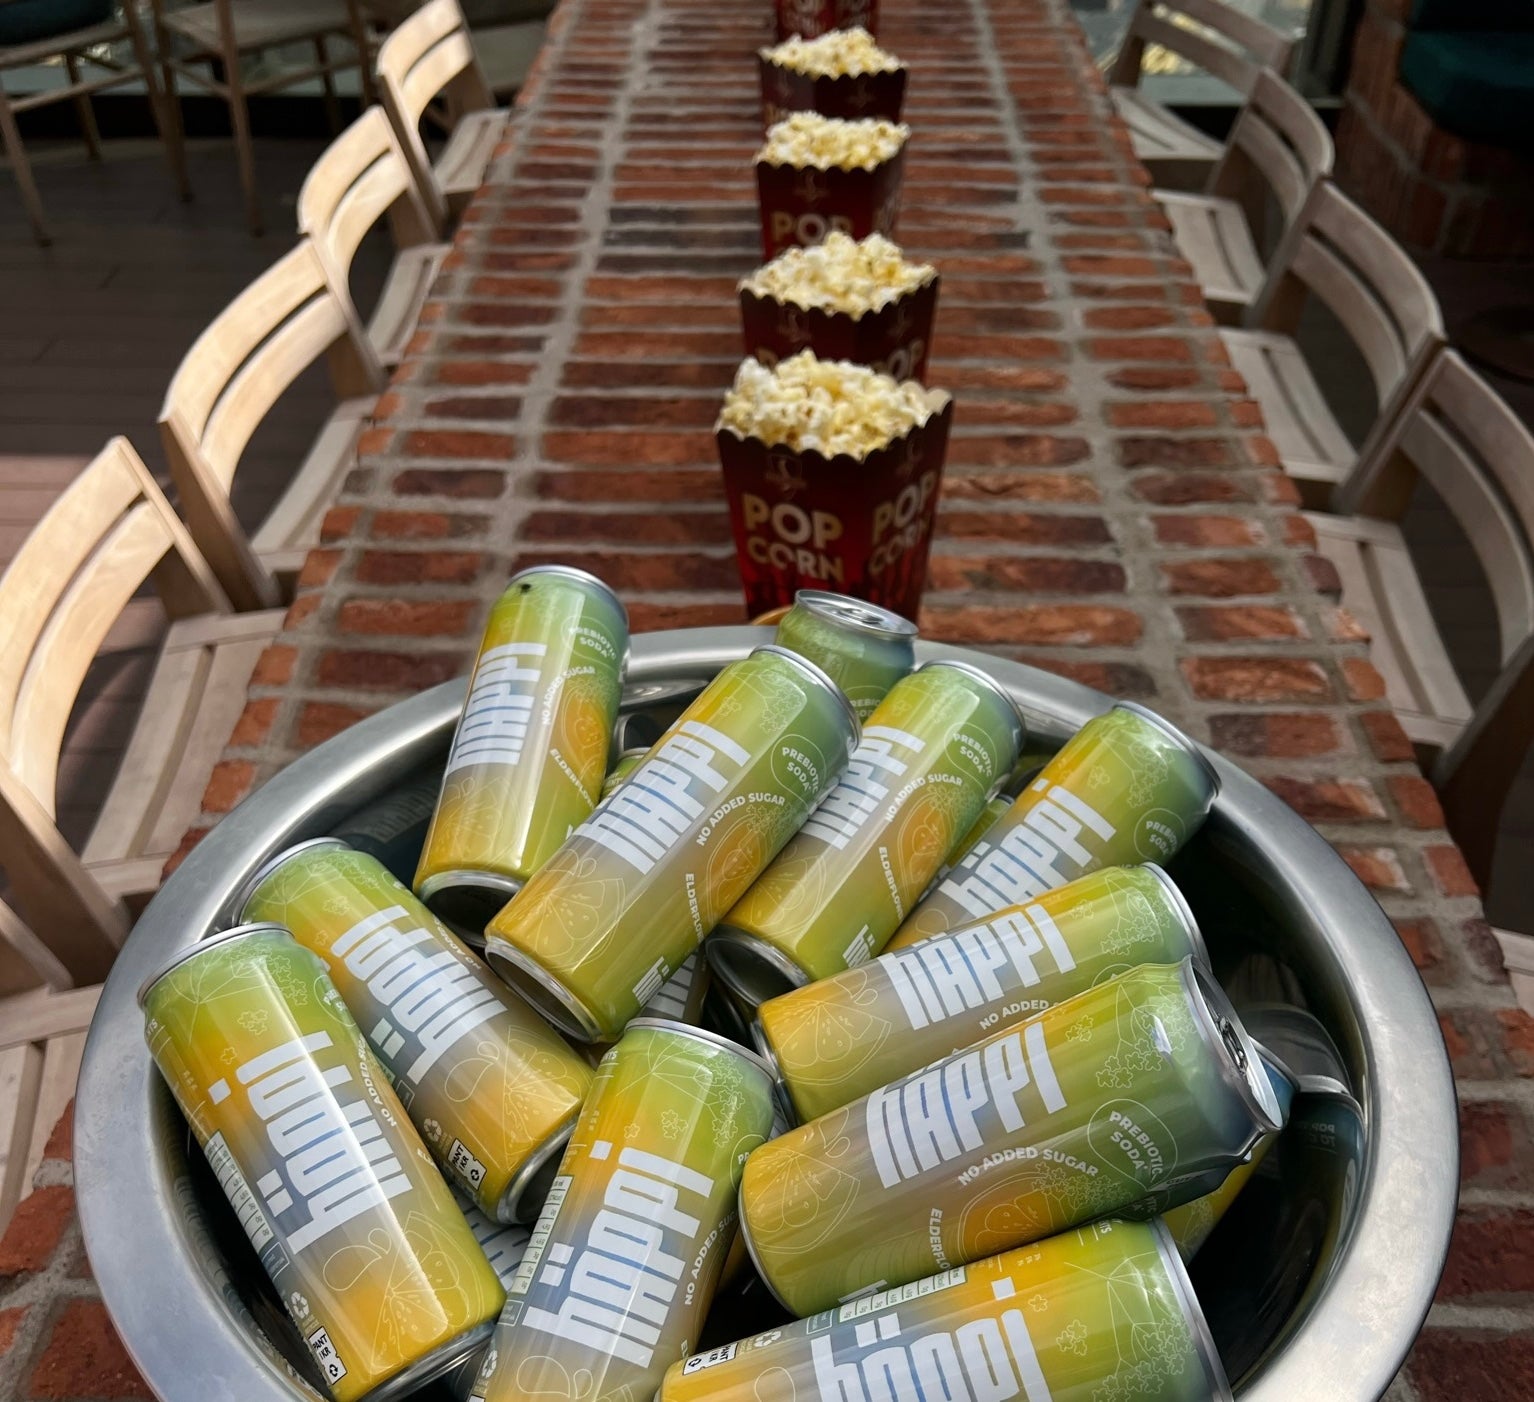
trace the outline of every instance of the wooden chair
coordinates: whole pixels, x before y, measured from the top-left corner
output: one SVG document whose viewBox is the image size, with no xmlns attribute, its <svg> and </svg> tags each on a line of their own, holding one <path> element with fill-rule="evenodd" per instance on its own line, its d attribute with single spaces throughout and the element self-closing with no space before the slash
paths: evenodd
<svg viewBox="0 0 1534 1402">
<path fill-rule="evenodd" d="M 1325 510 L 1335 487 L 1351 472 L 1374 440 L 1392 421 L 1402 401 L 1444 339 L 1443 321 L 1435 296 L 1423 275 L 1389 235 L 1327 180 L 1317 184 L 1276 259 L 1247 329 L 1225 329 L 1221 334 L 1232 361 L 1261 407 L 1284 468 L 1295 481 L 1307 506 Z M 1360 451 L 1354 447 L 1328 405 L 1314 373 L 1292 335 L 1311 296 L 1329 309 L 1368 367 L 1376 394 L 1377 415 Z"/>
<path fill-rule="evenodd" d="M 1342 581 L 1342 601 L 1371 633 L 1371 658 L 1385 678 L 1388 696 L 1443 801 L 1450 827 L 1480 879 L 1489 874 L 1500 810 L 1534 734 L 1534 437 L 1495 391 L 1455 352 L 1444 350 L 1419 380 L 1392 423 L 1336 495 L 1340 515 L 1309 514 L 1323 554 L 1335 564 Z M 1495 601 L 1502 669 L 1486 697 L 1473 707 L 1455 671 L 1398 527 L 1418 476 L 1426 480 L 1463 530 L 1479 559 Z"/>
<path fill-rule="evenodd" d="M 1221 144 L 1147 95 L 1140 85 L 1148 48 L 1157 47 L 1218 78 L 1246 98 L 1263 66 L 1286 75 L 1296 43 L 1292 38 L 1218 0 L 1138 0 L 1122 46 L 1109 73 L 1110 91 L 1117 113 L 1129 129 L 1135 154 L 1146 164 L 1159 187 L 1196 188 L 1222 156 Z"/>
<path fill-rule="evenodd" d="M 15 900 L 71 981 L 100 981 L 130 925 L 128 902 L 156 890 L 162 867 L 199 811 L 203 788 L 244 704 L 246 687 L 258 655 L 281 626 L 282 612 L 234 615 L 209 567 L 128 441 L 117 437 L 80 473 L 29 535 L 0 579 L 0 851 Z M 92 833 L 77 856 L 55 822 L 59 760 L 70 715 L 90 666 L 109 631 L 147 579 L 153 583 L 172 622 L 160 649 L 142 708 Z"/>
<path fill-rule="evenodd" d="M 314 164 L 300 191 L 297 208 L 299 231 L 311 239 L 323 262 L 337 296 L 356 315 L 349 288 L 350 268 L 361 240 L 380 218 L 388 217 L 397 252 L 366 332 L 379 361 L 386 366 L 397 365 L 418 322 L 422 306 L 450 247 L 436 240 L 436 229 L 384 110 L 375 105 L 342 134 Z"/>
<path fill-rule="evenodd" d="M 385 40 L 378 53 L 377 76 L 380 95 L 417 182 L 438 225 L 443 228 L 462 210 L 481 183 L 510 113 L 498 107 L 472 45 L 464 16 L 455 0 L 429 0 Z M 450 134 L 436 162 L 431 160 L 421 136 L 421 120 L 428 117 Z"/>
<path fill-rule="evenodd" d="M 216 0 L 179 6 L 175 0 L 152 0 L 165 92 L 176 101 L 178 75 L 228 103 L 251 233 L 259 235 L 263 228 L 247 99 L 320 77 L 334 130 L 341 125 L 333 77 L 339 67 L 359 66 L 365 103 L 374 101 L 368 61 L 371 39 L 359 0 Z M 305 67 L 272 69 L 264 76 L 248 82 L 242 65 L 246 57 L 265 50 L 305 43 L 312 44 L 316 63 Z M 330 47 L 331 39 L 348 39 L 359 56 L 339 65 Z"/>
<path fill-rule="evenodd" d="M 115 19 L 29 42 L 0 47 L 0 76 L 7 71 L 62 60 L 68 80 L 64 87 L 50 87 L 22 96 L 8 97 L 0 81 L 0 136 L 38 244 L 47 245 L 52 242 L 39 195 L 16 120 L 18 114 L 67 99 L 74 102 L 90 159 L 101 160 L 100 140 L 91 103 L 91 94 L 142 80 L 181 198 L 190 194 L 179 125 L 157 83 L 152 58 L 134 0 L 127 0 Z M 133 60 L 122 63 L 110 46 L 128 44 Z"/>
<path fill-rule="evenodd" d="M 1200 194 L 1157 190 L 1155 194 L 1172 223 L 1175 242 L 1193 267 L 1209 306 L 1218 319 L 1234 325 L 1256 303 L 1267 274 L 1266 259 L 1258 244 L 1280 244 L 1318 181 L 1332 173 L 1334 146 L 1326 127 L 1305 99 L 1271 69 L 1260 70 L 1248 101 L 1238 117 L 1222 155 Z M 1277 215 L 1275 238 L 1265 238 L 1275 206 Z"/>
<path fill-rule="evenodd" d="M 212 322 L 183 359 L 170 385 L 159 417 L 162 436 L 188 527 L 229 598 L 238 609 L 265 609 L 279 602 L 319 535 L 320 522 L 354 459 L 356 442 L 383 384 L 384 373 L 351 304 L 337 296 L 319 251 L 306 239 L 261 276 Z M 255 534 L 248 538 L 233 512 L 230 493 L 245 447 L 264 417 L 295 380 L 324 354 L 340 402 L 281 497 Z"/>
</svg>

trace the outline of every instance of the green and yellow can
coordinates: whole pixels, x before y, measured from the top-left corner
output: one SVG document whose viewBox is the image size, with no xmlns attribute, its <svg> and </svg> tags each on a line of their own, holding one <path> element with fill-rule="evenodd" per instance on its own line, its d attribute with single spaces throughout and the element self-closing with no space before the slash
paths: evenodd
<svg viewBox="0 0 1534 1402">
<path fill-rule="evenodd" d="M 1146 1215 L 1198 1195 L 1278 1126 L 1279 1107 L 1253 1047 L 1217 987 L 1190 959 L 1181 965 L 1145 966 L 1079 995 L 766 1144 L 748 1162 L 742 1183 L 741 1228 L 761 1278 L 792 1313 L 804 1318 L 867 1289 L 902 1285 L 1154 1200 Z"/>
<path fill-rule="evenodd" d="M 807 1121 L 860 1098 L 886 1084 L 1142 964 L 1173 964 L 1191 956 L 1207 969 L 1209 960 L 1194 918 L 1180 892 L 1158 866 L 1105 868 L 975 924 L 898 949 L 887 949 L 879 958 L 762 1004 L 755 1030 L 759 1051 L 776 1066 L 800 1121 Z"/>
<path fill-rule="evenodd" d="M 848 696 L 860 721 L 866 722 L 894 684 L 915 668 L 914 645 L 919 632 L 916 625 L 900 615 L 865 601 L 825 591 L 799 590 L 793 605 L 777 623 L 776 643 L 809 659 L 822 669 Z"/>
<path fill-rule="evenodd" d="M 547 862 L 596 805 L 606 770 L 628 651 L 628 616 L 613 591 L 592 575 L 564 566 L 539 566 L 516 573 L 492 609 L 444 771 L 442 788 L 413 881 L 415 892 L 444 920 L 473 936 Z"/>
<path fill-rule="evenodd" d="M 397 1399 L 456 1367 L 483 1345 L 506 1295 L 321 961 L 277 925 L 247 925 L 195 945 L 150 979 L 140 991 L 149 1050 L 187 1119 L 250 1241 L 337 1402 Z"/>
<path fill-rule="evenodd" d="M 962 662 L 932 661 L 896 683 L 864 725 L 861 742 L 837 784 L 775 860 L 725 916 L 704 946 L 713 972 L 750 1005 L 865 962 L 880 951 L 921 896 L 954 844 L 973 824 L 991 792 L 1013 766 L 1024 735 L 1024 724 L 1009 696 L 986 674 Z"/>
<path fill-rule="evenodd" d="M 725 667 L 659 740 L 629 777 L 487 927 L 486 955 L 495 970 L 568 1034 L 582 1041 L 613 1041 L 670 978 L 783 847 L 837 780 L 858 742 L 858 724 L 844 696 L 817 667 L 787 650 L 768 645 Z"/>
<path fill-rule="evenodd" d="M 1015 1398 L 1027 1402 L 1228 1402 L 1232 1392 L 1182 1262 L 1160 1224 L 1106 1220 L 1047 1240 L 870 1295 L 745 1340 L 700 1353 L 668 1370 L 656 1402 L 749 1398 L 754 1402 L 869 1402 L 1001 1402 Z"/>
<path fill-rule="evenodd" d="M 953 929 L 1035 897 L 1104 866 L 1167 862 L 1201 826 L 1220 790 L 1217 772 L 1198 746 L 1157 714 L 1135 703 L 1121 702 L 1083 727 L 1042 769 L 1007 811 L 921 903 L 891 943 L 900 945 Z"/>
<path fill-rule="evenodd" d="M 649 747 L 636 747 L 623 751 L 601 784 L 600 799 L 605 801 L 630 776 L 649 751 Z"/>
<path fill-rule="evenodd" d="M 1002 793 L 987 801 L 973 823 L 950 852 L 938 872 L 936 879 L 940 879 L 961 862 L 979 841 L 1011 807 L 1013 800 Z"/>
<path fill-rule="evenodd" d="M 594 1087 L 526 1248 L 472 1395 L 474 1402 L 519 1402 L 530 1397 L 579 1398 L 583 1402 L 636 1402 L 652 1398 L 668 1366 L 687 1357 L 696 1342 L 734 1235 L 737 1191 L 743 1163 L 772 1130 L 775 1102 L 772 1074 L 754 1055 L 709 1033 L 658 1020 L 639 1019 L 603 1058 Z"/>
<path fill-rule="evenodd" d="M 590 1067 L 526 1002 L 509 989 L 374 858 L 330 837 L 289 848 L 258 869 L 238 899 L 239 920 L 280 923 L 321 960 L 390 1076 L 395 1091 L 445 1172 L 490 1216 L 504 1223 L 532 1218 L 592 1082 Z"/>
</svg>

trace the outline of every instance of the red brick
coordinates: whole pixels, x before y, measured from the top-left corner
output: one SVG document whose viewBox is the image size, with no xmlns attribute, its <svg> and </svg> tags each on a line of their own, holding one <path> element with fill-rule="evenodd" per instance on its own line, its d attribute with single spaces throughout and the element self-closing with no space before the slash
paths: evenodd
<svg viewBox="0 0 1534 1402">
<path fill-rule="evenodd" d="M 1118 440 L 1117 449 L 1120 463 L 1127 468 L 1151 467 L 1198 468 L 1235 466 L 1236 458 L 1228 440 L 1221 438 L 1205 438 L 1130 436 Z"/>
<path fill-rule="evenodd" d="M 139 1375 L 117 1335 L 104 1306 L 99 1301 L 78 1299 L 66 1303 L 54 1324 L 47 1343 L 29 1378 L 29 1399 L 71 1399 L 88 1397 L 94 1399 L 153 1399 L 154 1394 Z"/>
<path fill-rule="evenodd" d="M 1384 820 L 1385 810 L 1378 795 L 1366 779 L 1309 780 L 1290 776 L 1269 776 L 1262 782 L 1309 822 L 1351 823 Z"/>
<path fill-rule="evenodd" d="M 362 510 L 356 506 L 333 506 L 326 513 L 321 526 L 321 540 L 326 542 L 346 539 L 354 532 Z"/>
<path fill-rule="evenodd" d="M 50 1262 L 66 1231 L 74 1219 L 75 1201 L 72 1187 L 59 1185 L 36 1188 L 20 1201 L 0 1243 L 0 1278 L 41 1270 Z"/>
<path fill-rule="evenodd" d="M 1424 848 L 1423 855 L 1435 884 L 1444 896 L 1475 896 L 1480 894 L 1479 886 L 1470 871 L 1460 850 L 1452 844 L 1443 844 Z"/>
<path fill-rule="evenodd" d="M 737 624 L 747 621 L 743 602 L 729 603 L 671 603 L 665 604 L 638 601 L 628 604 L 631 631 L 636 633 L 668 629 Z"/>
<path fill-rule="evenodd" d="M 1534 1018 L 1520 1007 L 1496 1009 L 1494 1016 L 1499 1033 L 1505 1061 L 1514 1073 L 1522 1077 L 1534 1077 Z"/>
<path fill-rule="evenodd" d="M 1363 659 L 1347 658 L 1341 664 L 1349 698 L 1355 701 L 1374 701 L 1383 699 L 1385 695 L 1385 681 L 1373 664 Z"/>
<path fill-rule="evenodd" d="M 1215 748 L 1228 753 L 1257 757 L 1286 758 L 1308 758 L 1334 753 L 1342 747 L 1337 720 L 1331 715 L 1320 713 L 1291 712 L 1287 713 L 1233 713 L 1217 714 L 1210 717 L 1211 741 Z"/>
<path fill-rule="evenodd" d="M 1021 545 L 1094 547 L 1112 544 L 1112 537 L 1107 522 L 1099 516 L 1077 514 L 994 511 L 983 513 L 945 510 L 939 518 L 938 536 L 957 539 L 1003 541 Z"/>
<path fill-rule="evenodd" d="M 1157 504 L 1170 506 L 1250 500 L 1252 496 L 1232 474 L 1143 472 L 1135 475 L 1131 482 L 1131 491 L 1142 499 Z"/>
<path fill-rule="evenodd" d="M 1218 422 L 1218 416 L 1213 405 L 1205 401 L 1169 400 L 1142 401 L 1111 403 L 1105 405 L 1107 422 L 1111 427 L 1126 428 L 1153 428 L 1186 429 L 1212 427 Z"/>
<path fill-rule="evenodd" d="M 543 564 L 575 564 L 595 574 L 614 588 L 646 592 L 705 590 L 725 591 L 734 594 L 739 587 L 739 576 L 733 551 L 726 555 L 626 552 L 607 550 L 596 552 L 523 552 L 511 564 L 512 571 Z"/>
<path fill-rule="evenodd" d="M 161 873 L 162 882 L 172 874 L 211 829 L 203 826 L 194 826 L 183 835 L 176 850 L 166 861 Z"/>
<path fill-rule="evenodd" d="M 637 501 L 699 503 L 723 498 L 722 478 L 718 468 L 704 470 L 674 470 L 645 472 L 584 470 L 576 472 L 542 472 L 534 480 L 536 494 L 541 500 L 616 503 Z"/>
<path fill-rule="evenodd" d="M 0 1360 L 3 1360 L 3 1355 L 8 1352 L 14 1343 L 27 1313 L 27 1307 L 0 1308 Z"/>
<path fill-rule="evenodd" d="M 1414 758 L 1414 748 L 1394 711 L 1377 711 L 1363 714 L 1359 719 L 1376 758 L 1383 762 L 1407 761 Z"/>
<path fill-rule="evenodd" d="M 1238 516 L 1210 514 L 1155 514 L 1152 518 L 1158 544 L 1186 547 L 1229 548 L 1263 544 L 1262 528 L 1256 521 Z"/>
<path fill-rule="evenodd" d="M 357 557 L 354 576 L 360 583 L 394 585 L 403 583 L 468 584 L 479 577 L 485 561 L 485 554 L 475 551 L 409 551 L 365 550 Z"/>
<path fill-rule="evenodd" d="M 1370 889 L 1403 892 L 1411 889 L 1397 854 L 1393 849 L 1386 847 L 1339 846 L 1337 850 L 1358 878 Z"/>
<path fill-rule="evenodd" d="M 229 739 L 230 746 L 253 746 L 261 744 L 269 733 L 280 702 L 278 698 L 258 698 L 248 700 Z"/>
<path fill-rule="evenodd" d="M 1188 657 L 1181 660 L 1181 667 L 1195 694 L 1203 699 L 1256 702 L 1277 702 L 1299 700 L 1326 700 L 1332 697 L 1332 688 L 1321 665 L 1311 660 L 1268 656 L 1246 657 Z"/>
<path fill-rule="evenodd" d="M 74 1116 L 74 1102 L 73 1097 L 54 1126 L 44 1147 L 44 1159 L 68 1162 L 72 1159 Z"/>
<path fill-rule="evenodd" d="M 1234 557 L 1202 558 L 1161 564 L 1160 568 L 1166 591 L 1172 594 L 1222 598 L 1276 593 L 1282 588 L 1281 583 L 1268 561 L 1262 558 L 1238 556 Z"/>
<path fill-rule="evenodd" d="M 309 748 L 331 738 L 372 713 L 370 709 L 327 702 L 307 701 L 300 709 L 295 728 L 296 741 L 302 748 Z"/>
<path fill-rule="evenodd" d="M 1534 1337 L 1527 1333 L 1441 1328 L 1429 1325 L 1416 1340 L 1406 1370 L 1421 1402 L 1525 1402 L 1534 1395 Z M 1521 1236 L 1509 1248 L 1534 1249 L 1534 1227 L 1520 1226 Z M 1482 1229 L 1479 1225 L 1471 1230 L 1476 1238 L 1471 1248 L 1484 1245 L 1494 1229 Z M 1500 1262 L 1504 1253 L 1494 1252 Z"/>
<path fill-rule="evenodd" d="M 388 636 L 451 637 L 462 635 L 468 629 L 475 616 L 476 602 L 470 599 L 432 600 L 362 597 L 353 597 L 343 601 L 337 614 L 337 626 L 340 633 Z"/>
<path fill-rule="evenodd" d="M 501 385 L 522 385 L 530 380 L 534 366 L 531 362 L 485 361 L 467 361 L 452 360 L 439 363 L 433 368 L 432 377 L 436 384 L 466 387 Z"/>
<path fill-rule="evenodd" d="M 288 645 L 273 644 L 264 649 L 257 661 L 252 677 L 252 685 L 285 686 L 291 679 L 297 656 L 297 649 Z"/>
<path fill-rule="evenodd" d="M 1019 659 L 1032 666 L 1064 677 L 1118 698 L 1131 699 L 1149 699 L 1156 695 L 1155 682 L 1144 668 L 1130 663 L 1041 656 L 1023 654 Z"/>
<path fill-rule="evenodd" d="M 455 395 L 437 397 L 426 401 L 422 407 L 422 414 L 433 419 L 454 419 L 483 422 L 510 422 L 519 417 L 523 401 L 518 397 L 502 395 Z"/>
<path fill-rule="evenodd" d="M 253 763 L 243 760 L 224 759 L 215 764 L 205 789 L 202 801 L 203 810 L 210 813 L 224 813 L 230 811 L 247 795 L 255 781 L 256 768 Z"/>
<path fill-rule="evenodd" d="M 393 478 L 392 487 L 395 494 L 403 496 L 439 496 L 466 499 L 495 499 L 504 495 L 507 485 L 507 473 L 503 470 L 491 468 L 433 469 L 415 468 L 400 472 Z"/>
<path fill-rule="evenodd" d="M 998 468 L 1003 467 L 1066 466 L 1087 460 L 1091 455 L 1091 447 L 1084 438 L 1018 433 L 1006 435 L 980 435 L 956 437 L 949 442 L 947 462 L 953 466 Z"/>
<path fill-rule="evenodd" d="M 1398 919 L 1393 922 L 1397 932 L 1417 968 L 1428 982 L 1436 982 L 1434 976 L 1444 969 L 1445 952 L 1435 921 L 1425 918 L 1414 919 Z"/>
<path fill-rule="evenodd" d="M 943 502 L 981 500 L 1073 503 L 1098 503 L 1101 494 L 1091 478 L 1078 474 L 1033 471 L 1025 474 L 1007 472 L 993 473 L 947 473 L 943 482 L 942 496 Z"/>
<path fill-rule="evenodd" d="M 521 539 L 544 542 L 606 542 L 647 544 L 718 545 L 731 540 L 728 514 L 720 511 L 673 511 L 669 512 L 540 510 L 529 513 L 522 523 L 518 533 Z"/>
<path fill-rule="evenodd" d="M 344 556 L 340 549 L 313 549 L 308 552 L 298 577 L 297 587 L 301 589 L 320 589 L 331 579 Z"/>
<path fill-rule="evenodd" d="M 1184 338 L 1168 336 L 1091 337 L 1086 343 L 1087 353 L 1094 358 L 1106 360 L 1143 360 L 1162 364 L 1168 362 L 1193 362 L 1193 343 Z"/>
<path fill-rule="evenodd" d="M 939 554 L 929 564 L 929 578 L 932 588 L 946 591 L 969 590 L 997 590 L 1036 593 L 1085 594 L 1122 593 L 1127 585 L 1124 567 L 1115 561 L 1098 561 L 1073 557 L 1033 557 Z"/>
<path fill-rule="evenodd" d="M 1013 608 L 976 605 L 958 607 L 932 605 L 922 610 L 924 632 L 957 643 L 997 643 L 1017 645 L 1091 646 L 1127 646 L 1139 640 L 1143 625 L 1138 615 L 1129 609 L 1092 605 L 1062 604 Z"/>
<path fill-rule="evenodd" d="M 1462 1186 L 1525 1191 L 1534 1183 L 1534 1142 L 1531 1138 L 1527 1121 L 1520 1107 L 1510 1103 L 1486 1101 L 1462 1101 L 1460 1108 L 1460 1177 Z"/>
<path fill-rule="evenodd" d="M 1179 607 L 1176 612 L 1185 637 L 1191 641 L 1222 641 L 1299 639 L 1307 636 L 1305 623 L 1291 606 L 1226 605 L 1222 606 Z"/>
<path fill-rule="evenodd" d="M 650 434 L 628 431 L 613 432 L 561 430 L 543 433 L 542 448 L 544 457 L 554 462 L 603 467 L 623 467 L 631 469 L 644 467 L 688 466 L 717 463 L 717 451 L 711 434 L 697 433 Z"/>
<path fill-rule="evenodd" d="M 401 691 L 419 691 L 438 684 L 467 670 L 469 658 L 459 653 L 407 653 L 359 649 L 334 649 L 323 654 L 318 663 L 317 678 L 321 686 L 366 690 Z"/>
<path fill-rule="evenodd" d="M 549 410 L 549 422 L 567 428 L 649 427 L 702 428 L 712 426 L 719 414 L 718 401 L 712 396 L 681 396 L 643 397 L 635 395 L 613 395 L 609 396 L 561 396 L 555 399 Z"/>
<path fill-rule="evenodd" d="M 385 511 L 373 513 L 369 534 L 374 539 L 403 540 L 437 540 L 486 535 L 489 525 L 488 517 L 429 511 Z"/>
<path fill-rule="evenodd" d="M 562 385 L 574 388 L 613 388 L 660 387 L 712 389 L 722 394 L 732 381 L 735 367 L 727 362 L 699 361 L 672 362 L 572 361 L 565 365 L 561 380 Z M 953 388 L 951 374 L 945 372 L 942 382 L 945 387 Z"/>
<path fill-rule="evenodd" d="M 1418 775 L 1395 775 L 1387 778 L 1387 785 L 1404 819 L 1410 826 L 1427 829 L 1442 828 L 1445 824 L 1443 811 L 1433 786 Z"/>
<path fill-rule="evenodd" d="M 1193 388 L 1203 382 L 1205 371 L 1195 367 L 1169 367 L 1131 366 L 1113 372 L 1107 376 L 1108 382 L 1121 389 L 1148 392 L 1154 392 Z"/>
<path fill-rule="evenodd" d="M 1083 324 L 1090 329 L 1126 331 L 1152 329 L 1180 324 L 1181 318 L 1177 312 L 1165 307 L 1144 306 L 1132 307 L 1113 306 L 1086 309 L 1083 313 Z"/>
<path fill-rule="evenodd" d="M 516 452 L 516 440 L 512 435 L 466 430 L 429 430 L 419 429 L 404 433 L 401 452 L 409 457 L 485 460 L 509 460 Z"/>
</svg>

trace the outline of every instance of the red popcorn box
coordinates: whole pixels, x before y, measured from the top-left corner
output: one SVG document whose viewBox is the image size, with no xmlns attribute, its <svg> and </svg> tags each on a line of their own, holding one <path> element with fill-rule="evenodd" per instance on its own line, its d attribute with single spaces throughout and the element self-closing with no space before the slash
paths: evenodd
<svg viewBox="0 0 1534 1402">
<path fill-rule="evenodd" d="M 813 111 L 825 116 L 851 120 L 871 118 L 899 122 L 907 78 L 906 68 L 853 75 L 817 75 L 801 72 L 776 63 L 764 54 L 758 54 L 764 130 L 795 111 Z"/>
<path fill-rule="evenodd" d="M 877 36 L 878 0 L 775 0 L 778 42 L 796 35 L 803 38 L 815 38 L 833 30 L 860 27 Z"/>
<path fill-rule="evenodd" d="M 867 365 L 900 381 L 912 379 L 925 383 L 940 278 L 935 277 L 878 308 L 858 314 L 805 307 L 743 289 L 739 292 L 746 354 L 769 366 L 808 347 L 821 360 L 845 360 Z"/>
<path fill-rule="evenodd" d="M 819 169 L 812 166 L 775 165 L 759 160 L 756 165 L 764 262 L 792 246 L 809 247 L 822 241 L 828 233 L 841 231 L 858 240 L 875 233 L 893 236 L 898 211 L 904 155 L 903 148 L 890 159 L 869 167 Z"/>
<path fill-rule="evenodd" d="M 748 615 L 754 616 L 792 603 L 797 589 L 826 589 L 860 598 L 915 619 L 923 592 L 952 414 L 952 399 L 940 390 L 927 392 L 934 411 L 925 423 L 862 459 L 841 453 L 833 457 L 771 445 L 724 427 L 716 433 Z"/>
</svg>

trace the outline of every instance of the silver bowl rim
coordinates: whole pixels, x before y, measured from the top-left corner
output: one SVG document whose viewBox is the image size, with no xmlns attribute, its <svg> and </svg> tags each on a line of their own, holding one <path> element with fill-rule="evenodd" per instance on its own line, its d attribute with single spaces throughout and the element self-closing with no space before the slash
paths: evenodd
<svg viewBox="0 0 1534 1402">
<path fill-rule="evenodd" d="M 278 847 L 318 834 L 444 747 L 462 702 L 465 682 L 446 683 L 372 716 L 293 762 L 223 820 L 190 854 L 141 916 L 106 982 L 84 1054 L 75 1119 L 76 1188 L 85 1243 L 105 1303 L 135 1364 L 159 1396 L 177 1401 L 288 1402 L 300 1395 L 241 1325 L 195 1259 L 175 1202 L 175 1184 L 162 1147 L 175 1121 L 146 1050 L 135 994 L 141 980 L 174 952 L 228 923 L 230 895 Z M 1212 822 L 1235 837 L 1270 886 L 1288 891 L 1324 996 L 1334 999 L 1353 1042 L 1342 1048 L 1357 1081 L 1369 1131 L 1355 1210 L 1327 1280 L 1312 1296 L 1284 1348 L 1267 1359 L 1239 1394 L 1244 1402 L 1357 1402 L 1380 1397 L 1398 1370 L 1429 1308 L 1447 1250 L 1457 1199 L 1458 1126 L 1453 1080 L 1432 1003 L 1387 916 L 1332 848 L 1279 799 L 1229 761 L 1207 751 L 1222 782 Z M 1032 732 L 1060 740 L 1114 703 L 1105 695 L 1022 663 L 923 641 L 918 658 L 954 657 L 985 667 L 1014 694 Z M 706 676 L 770 638 L 771 629 L 745 626 L 652 633 L 635 638 L 628 676 L 640 682 Z"/>
</svg>

